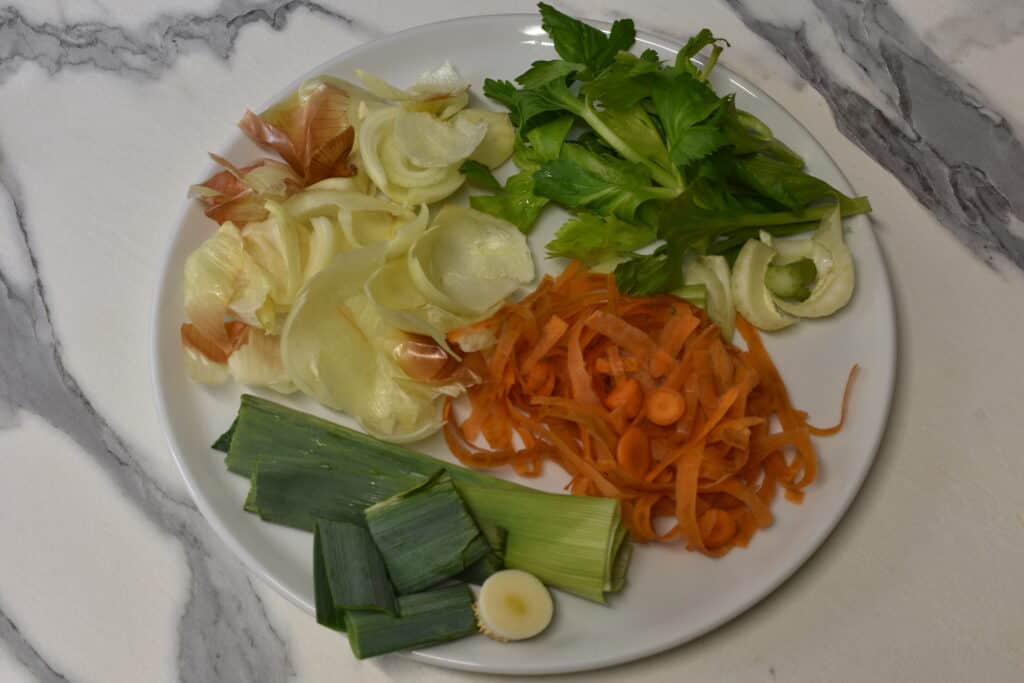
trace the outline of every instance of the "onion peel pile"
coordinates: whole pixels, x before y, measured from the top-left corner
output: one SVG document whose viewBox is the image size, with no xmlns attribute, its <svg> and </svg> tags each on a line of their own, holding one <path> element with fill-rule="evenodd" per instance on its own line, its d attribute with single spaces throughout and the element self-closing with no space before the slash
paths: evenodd
<svg viewBox="0 0 1024 683">
<path fill-rule="evenodd" d="M 747 545 L 757 531 L 772 525 L 771 503 L 780 489 L 789 501 L 799 504 L 818 471 L 818 459 L 810 436 L 836 433 L 842 426 L 855 365 L 848 380 L 839 424 L 825 429 L 809 426 L 806 413 L 794 407 L 781 377 L 754 327 L 738 316 L 737 327 L 747 344 L 747 351 L 727 343 L 703 311 L 674 296 L 628 297 L 617 292 L 613 276 L 591 273 L 574 261 L 558 278 L 546 277 L 535 291 L 520 302 L 507 304 L 489 319 L 449 333 L 449 343 L 493 334 L 494 345 L 465 355 L 463 364 L 485 380 L 468 390 L 470 413 L 459 420 L 450 399 L 446 403 L 444 436 L 451 450 L 464 465 L 481 468 L 511 466 L 520 476 L 539 476 L 545 461 L 552 460 L 572 476 L 567 488 L 574 494 L 612 497 L 621 501 L 626 525 L 637 542 L 682 540 L 688 548 L 714 557 Z"/>
</svg>

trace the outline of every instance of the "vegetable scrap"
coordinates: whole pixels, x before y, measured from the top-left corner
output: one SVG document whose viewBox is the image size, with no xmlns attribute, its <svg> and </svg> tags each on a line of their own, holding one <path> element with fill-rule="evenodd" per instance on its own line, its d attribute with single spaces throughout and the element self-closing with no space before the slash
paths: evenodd
<svg viewBox="0 0 1024 683">
<path fill-rule="evenodd" d="M 688 548 L 716 557 L 748 544 L 756 532 L 772 524 L 771 503 L 780 489 L 788 500 L 798 503 L 817 474 L 818 458 L 810 435 L 834 434 L 842 427 L 849 395 L 849 379 L 839 424 L 823 431 L 808 424 L 806 413 L 794 407 L 788 392 L 756 329 L 741 316 L 735 322 L 748 348 L 743 350 L 727 342 L 703 311 L 672 295 L 636 297 L 621 294 L 612 275 L 594 274 L 575 261 L 559 277 L 546 277 L 535 291 L 520 302 L 506 304 L 497 314 L 473 327 L 492 331 L 494 345 L 465 355 L 464 364 L 485 380 L 468 390 L 469 412 L 461 417 L 449 399 L 444 434 L 451 451 L 467 466 L 486 468 L 509 466 L 522 476 L 535 477 L 550 460 L 572 475 L 567 488 L 575 494 L 618 499 L 632 537 L 638 542 L 683 540 Z M 466 332 L 456 330 L 450 335 L 455 344 Z"/>
</svg>

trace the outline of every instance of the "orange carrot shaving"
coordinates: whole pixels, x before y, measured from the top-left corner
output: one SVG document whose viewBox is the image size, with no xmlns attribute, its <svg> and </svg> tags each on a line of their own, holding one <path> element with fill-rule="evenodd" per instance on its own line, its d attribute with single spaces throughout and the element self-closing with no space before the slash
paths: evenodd
<svg viewBox="0 0 1024 683">
<path fill-rule="evenodd" d="M 604 399 L 605 406 L 611 410 L 622 409 L 624 415 L 629 418 L 636 416 L 642 406 L 643 398 L 640 384 L 634 379 L 630 378 L 619 383 Z"/>
<path fill-rule="evenodd" d="M 636 426 L 628 428 L 618 441 L 616 453 L 616 459 L 621 467 L 631 476 L 640 479 L 648 469 L 650 465 L 650 444 L 647 434 Z"/>
<path fill-rule="evenodd" d="M 828 428 L 811 427 L 806 414 L 793 406 L 784 382 L 755 329 L 739 317 L 736 326 L 746 343 L 746 351 L 727 343 L 702 311 L 673 296 L 630 297 L 616 291 L 614 277 L 590 273 L 575 261 L 557 278 L 545 277 L 537 289 L 519 302 L 506 305 L 491 318 L 448 334 L 453 342 L 493 336 L 493 343 L 462 358 L 465 369 L 483 380 L 468 390 L 469 413 L 456 419 L 450 398 L 445 409 L 444 437 L 455 456 L 468 467 L 510 467 L 524 478 L 537 476 L 549 460 L 569 474 L 565 489 L 573 494 L 610 497 L 620 501 L 623 520 L 634 540 L 641 542 L 674 542 L 716 558 L 749 543 L 757 531 L 772 524 L 771 505 L 781 492 L 788 501 L 800 502 L 817 475 L 818 459 L 811 437 L 835 434 L 844 426 L 856 365 L 848 377 L 838 424 Z"/>
<path fill-rule="evenodd" d="M 558 316 L 552 316 L 544 325 L 540 338 L 536 343 L 529 355 L 527 355 L 521 366 L 521 370 L 528 373 L 534 365 L 541 359 L 558 343 L 569 327 L 567 323 Z"/>
<path fill-rule="evenodd" d="M 854 364 L 850 370 L 842 397 L 840 417 L 839 421 L 831 427 L 825 428 L 819 428 L 809 424 L 807 425 L 810 433 L 819 436 L 830 436 L 839 432 L 845 423 L 850 392 L 860 365 Z"/>
</svg>

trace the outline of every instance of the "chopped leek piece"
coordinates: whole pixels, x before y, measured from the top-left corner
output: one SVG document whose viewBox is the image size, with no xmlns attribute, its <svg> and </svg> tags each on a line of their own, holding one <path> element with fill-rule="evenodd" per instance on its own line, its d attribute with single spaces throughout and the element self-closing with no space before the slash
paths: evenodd
<svg viewBox="0 0 1024 683">
<path fill-rule="evenodd" d="M 432 587 L 458 574 L 487 554 L 490 548 L 454 487 L 451 477 L 445 471 L 425 482 L 367 508 L 364 513 L 369 531 L 384 560 L 393 584 L 400 594 L 410 594 Z"/>
<path fill-rule="evenodd" d="M 503 528 L 496 528 L 496 533 L 488 537 L 491 548 L 487 554 L 467 568 L 457 578 L 469 584 L 480 585 L 489 577 L 504 568 L 504 550 L 507 539 L 507 534 Z"/>
<path fill-rule="evenodd" d="M 352 650 L 357 658 L 362 659 L 399 650 L 430 646 L 457 639 L 475 633 L 477 628 L 471 592 L 465 584 L 457 584 L 443 588 L 404 596 L 398 599 L 400 618 L 382 612 L 360 611 L 346 611 L 345 624 Z"/>
<path fill-rule="evenodd" d="M 236 426 L 237 426 L 237 416 L 230 426 L 210 447 L 226 454 L 229 450 Z"/>
<path fill-rule="evenodd" d="M 409 473 L 392 470 L 375 471 L 354 463 L 347 468 L 336 464 L 261 460 L 252 477 L 252 484 L 244 509 L 259 515 L 263 520 L 311 532 L 319 518 L 365 526 L 364 511 L 370 505 L 425 481 L 429 478 L 421 473 Z"/>
<path fill-rule="evenodd" d="M 748 321 L 757 328 L 767 331 L 779 330 L 794 324 L 798 319 L 779 310 L 774 297 L 765 284 L 766 273 L 777 254 L 776 250 L 760 241 L 753 239 L 747 241 L 741 249 L 732 268 L 731 285 L 736 310 Z"/>
<path fill-rule="evenodd" d="M 366 528 L 347 523 L 319 520 L 314 531 L 314 581 L 317 623 L 336 630 L 344 630 L 344 615 L 347 610 L 372 610 L 398 616 L 398 602 L 382 558 Z"/>
<path fill-rule="evenodd" d="M 549 494 L 443 462 L 252 395 L 243 395 L 236 426 L 232 433 L 226 463 L 231 471 L 247 476 L 255 474 L 246 509 L 260 515 L 263 519 L 310 531 L 318 518 L 358 523 L 365 508 L 424 481 L 444 467 L 471 514 L 493 548 L 502 547 L 502 537 L 506 531 L 505 565 L 535 574 L 546 584 L 597 602 L 605 602 L 605 593 L 623 589 L 631 548 L 622 522 L 619 503 L 612 499 Z"/>
<path fill-rule="evenodd" d="M 552 598 L 547 588 L 534 575 L 518 570 L 511 569 L 496 573 L 485 581 L 478 596 L 476 608 L 480 629 L 485 635 L 500 641 L 514 641 L 532 638 L 545 630 L 552 620 L 554 607 Z"/>
<path fill-rule="evenodd" d="M 781 310 L 793 316 L 817 318 L 831 315 L 848 304 L 853 295 L 855 286 L 855 271 L 853 259 L 844 239 L 842 222 L 839 208 L 834 208 L 824 216 L 818 228 L 809 240 L 813 246 L 811 257 L 814 261 L 817 271 L 817 279 L 809 295 L 805 300 L 798 302 L 780 300 L 776 303 Z"/>
</svg>

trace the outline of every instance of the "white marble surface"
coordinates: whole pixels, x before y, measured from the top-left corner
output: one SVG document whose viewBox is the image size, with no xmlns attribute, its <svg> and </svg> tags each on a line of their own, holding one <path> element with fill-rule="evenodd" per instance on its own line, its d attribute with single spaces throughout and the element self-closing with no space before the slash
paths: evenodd
<svg viewBox="0 0 1024 683">
<path fill-rule="evenodd" d="M 530 1 L 406 3 L 206 0 L 21 0 L 0 10 L 0 681 L 444 681 L 473 679 L 473 675 L 431 669 L 396 657 L 357 663 L 342 640 L 247 575 L 196 512 L 166 449 L 153 407 L 149 357 L 151 309 L 161 252 L 206 150 L 216 147 L 238 115 L 314 65 L 353 45 L 412 25 L 468 14 L 533 10 Z M 632 15 L 641 29 L 681 37 L 706 24 L 733 42 L 725 61 L 787 106 L 824 143 L 857 189 L 873 198 L 875 226 L 891 268 L 898 305 L 901 365 L 891 423 L 875 468 L 844 522 L 816 556 L 772 597 L 728 626 L 672 652 L 579 680 L 1019 681 L 1024 662 L 1024 457 L 1024 359 L 1024 229 L 1024 92 L 1019 86 L 1024 53 L 1024 13 L 1018 0 L 636 2 L 556 3 L 568 11 L 597 18 Z"/>
</svg>

